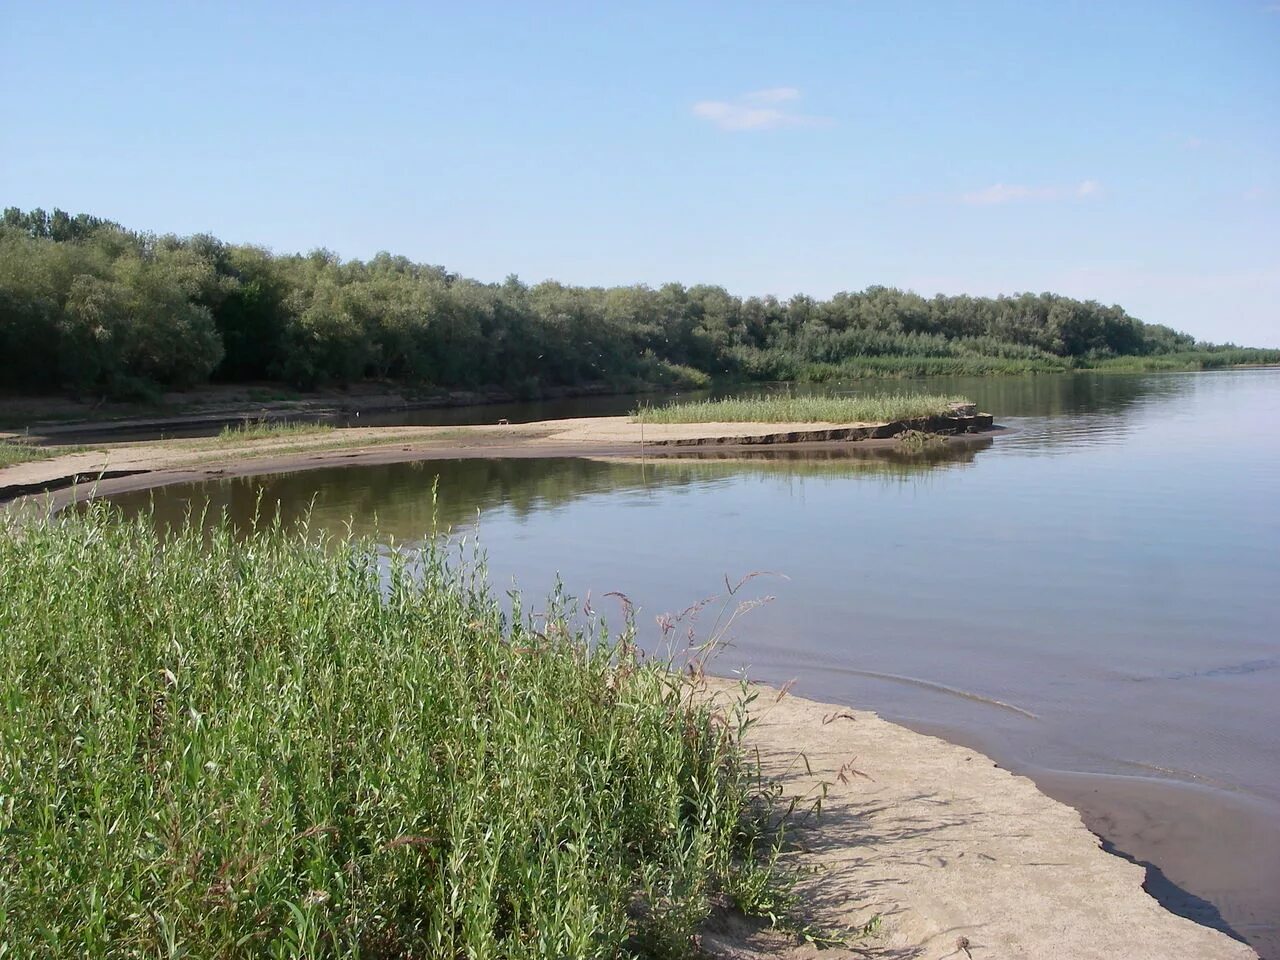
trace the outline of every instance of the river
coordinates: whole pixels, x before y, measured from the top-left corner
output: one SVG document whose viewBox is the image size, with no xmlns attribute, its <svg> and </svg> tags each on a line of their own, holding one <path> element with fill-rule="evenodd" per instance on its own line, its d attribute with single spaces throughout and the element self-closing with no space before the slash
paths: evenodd
<svg viewBox="0 0 1280 960">
<path fill-rule="evenodd" d="M 459 534 L 479 533 L 494 584 L 545 597 L 559 574 L 567 592 L 608 612 L 619 590 L 637 606 L 643 637 L 655 637 L 655 615 L 680 611 L 753 573 L 731 601 L 772 598 L 733 620 L 716 668 L 776 683 L 795 679 L 800 694 L 872 708 L 892 720 L 974 746 L 1074 806 L 1114 850 L 1149 865 L 1148 889 L 1170 908 L 1248 939 L 1265 958 L 1280 956 L 1280 430 L 1280 368 L 1179 374 L 1088 374 L 861 384 L 820 388 L 834 392 L 939 391 L 970 396 L 1004 428 L 978 443 L 908 452 L 852 448 L 798 456 L 775 450 L 745 458 L 614 461 L 576 459 L 444 461 L 329 469 L 177 487 L 114 498 L 131 511 L 153 498 L 160 522 L 179 523 L 189 504 L 212 504 L 247 525 L 261 496 L 294 523 L 310 509 L 312 526 L 373 532 L 412 542 L 431 528 L 433 484 L 438 483 L 437 514 Z M 399 422 L 461 422 L 620 412 L 628 401 L 596 398 L 547 407 L 430 411 Z M 700 638 L 714 630 L 713 604 L 692 625 Z"/>
</svg>

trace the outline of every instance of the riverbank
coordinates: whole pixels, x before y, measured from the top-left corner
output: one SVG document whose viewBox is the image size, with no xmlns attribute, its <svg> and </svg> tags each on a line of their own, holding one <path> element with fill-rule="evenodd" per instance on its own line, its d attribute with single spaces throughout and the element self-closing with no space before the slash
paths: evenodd
<svg viewBox="0 0 1280 960">
<path fill-rule="evenodd" d="M 1074 809 L 1043 794 L 1030 779 L 1010 773 L 976 751 L 887 722 L 872 712 L 799 698 L 757 685 L 747 749 L 758 749 L 766 775 L 780 777 L 787 795 L 821 801 L 821 815 L 802 822 L 791 835 L 799 850 L 793 864 L 806 870 L 797 890 L 817 927 L 853 929 L 872 924 L 876 932 L 849 952 L 824 952 L 822 956 L 964 958 L 1042 958 L 1055 957 L 1156 960 L 1182 956 L 1206 960 L 1246 960 L 1257 956 L 1249 946 L 1163 909 L 1143 888 L 1146 869 L 1107 852 Z M 707 933 L 703 944 L 722 957 L 815 956 L 813 947 L 785 946 L 775 935 L 740 924 L 726 924 Z M 730 681 L 712 680 L 713 696 L 737 688 Z"/>
<path fill-rule="evenodd" d="M 100 494 L 219 477 L 421 459 L 447 459 L 471 457 L 630 456 L 642 453 L 660 456 L 684 447 L 732 448 L 848 442 L 896 444 L 895 436 L 909 430 L 956 435 L 954 442 L 992 427 L 992 416 L 965 410 L 955 416 L 870 424 L 772 423 L 649 424 L 622 416 L 456 427 L 386 427 L 352 428 L 241 439 L 234 434 L 219 437 L 108 444 L 0 469 L 0 502 L 24 496 L 93 485 Z"/>
</svg>

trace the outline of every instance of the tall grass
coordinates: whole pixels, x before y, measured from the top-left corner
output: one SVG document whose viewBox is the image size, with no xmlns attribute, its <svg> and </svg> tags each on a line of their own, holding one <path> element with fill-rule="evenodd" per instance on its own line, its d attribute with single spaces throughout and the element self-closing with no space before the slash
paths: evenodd
<svg viewBox="0 0 1280 960">
<path fill-rule="evenodd" d="M 328 434 L 336 428 L 328 424 L 256 420 L 245 422 L 235 426 L 224 426 L 216 438 L 221 445 L 262 439 L 288 438 Z"/>
<path fill-rule="evenodd" d="M 682 403 L 678 402 L 655 408 L 638 408 L 630 414 L 634 420 L 659 424 L 735 422 L 780 423 L 818 422 L 833 423 L 884 423 L 943 415 L 949 412 L 953 404 L 967 402 L 962 399 L 940 395 L 910 394 L 895 394 L 876 397 L 771 396 L 748 398 L 733 398 Z"/>
<path fill-rule="evenodd" d="M 39 446 L 23 441 L 0 440 L 0 468 L 83 452 L 90 448 L 74 445 L 67 445 L 52 447 Z"/>
<path fill-rule="evenodd" d="M 21 442 L 0 440 L 0 469 L 10 466 L 49 458 L 56 455 L 55 451 Z"/>
<path fill-rule="evenodd" d="M 237 540 L 224 525 L 202 535 L 198 523 L 159 542 L 146 518 L 126 523 L 106 507 L 46 524 L 0 531 L 0 957 L 529 958 L 683 955 L 714 895 L 749 909 L 774 909 L 775 869 L 754 856 L 761 829 L 751 774 L 739 755 L 742 711 L 714 712 L 680 673 L 638 655 L 625 633 L 613 639 L 575 631 L 554 598 L 544 621 L 505 619 L 476 568 L 458 566 L 436 548 L 376 563 L 369 544 L 347 540 L 307 543 L 274 527 Z"/>
</svg>

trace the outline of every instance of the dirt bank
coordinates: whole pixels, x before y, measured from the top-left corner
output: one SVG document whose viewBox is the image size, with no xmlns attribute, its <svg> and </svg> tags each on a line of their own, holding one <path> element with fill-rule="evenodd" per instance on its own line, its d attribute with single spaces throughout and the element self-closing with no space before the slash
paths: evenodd
<svg viewBox="0 0 1280 960">
<path fill-rule="evenodd" d="M 873 713 L 789 696 L 758 686 L 748 746 L 758 748 L 767 773 L 782 777 L 788 795 L 818 797 L 827 783 L 821 816 L 794 830 L 801 864 L 813 870 L 800 881 L 800 892 L 813 920 L 828 927 L 857 928 L 880 916 L 879 929 L 851 951 L 823 951 L 823 957 L 944 958 L 1035 958 L 1162 960 L 1179 956 L 1201 960 L 1248 960 L 1257 956 L 1247 945 L 1167 911 L 1142 889 L 1145 869 L 1106 852 L 1074 809 L 1044 796 L 1031 781 L 1000 768 L 981 753 L 886 722 Z M 817 957 L 814 947 L 787 944 L 775 934 L 724 923 L 709 930 L 703 944 L 721 957 Z M 732 689 L 729 681 L 711 681 L 714 691 Z"/>
</svg>

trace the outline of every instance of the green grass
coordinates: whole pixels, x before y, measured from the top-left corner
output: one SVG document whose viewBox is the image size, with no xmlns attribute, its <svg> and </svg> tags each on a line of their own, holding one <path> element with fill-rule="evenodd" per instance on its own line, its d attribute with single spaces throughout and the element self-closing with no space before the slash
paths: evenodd
<svg viewBox="0 0 1280 960">
<path fill-rule="evenodd" d="M 50 447 L 38 446 L 19 441 L 2 440 L 0 444 L 0 468 L 82 452 L 91 448 L 83 446 L 60 446 Z"/>
<path fill-rule="evenodd" d="M 201 532 L 198 524 L 158 541 L 146 516 L 129 523 L 102 505 L 43 524 L 0 526 L 0 937 L 0 957 L 506 958 L 669 957 L 692 954 L 691 932 L 716 898 L 760 913 L 777 912 L 786 895 L 768 847 L 766 791 L 741 758 L 742 707 L 714 712 L 679 669 L 637 654 L 628 637 L 576 631 L 553 598 L 545 619 L 504 618 L 478 567 L 453 563 L 436 547 L 378 568 L 371 543 L 291 536 L 271 526 L 239 540 L 224 525 Z"/>
<path fill-rule="evenodd" d="M 824 397 L 820 396 L 735 398 L 684 403 L 677 402 L 655 408 L 638 408 L 631 413 L 633 420 L 661 424 L 733 422 L 784 423 L 816 422 L 837 423 L 884 423 L 946 414 L 953 403 L 966 402 L 959 398 L 940 395 L 897 394 L 877 397 Z"/>
<path fill-rule="evenodd" d="M 335 428 L 329 424 L 256 420 L 244 422 L 238 426 L 224 426 L 216 438 L 219 444 L 230 444 L 265 439 L 280 439 L 327 434 L 333 432 Z"/>
<path fill-rule="evenodd" d="M 57 451 L 20 442 L 6 441 L 0 441 L 0 468 L 46 459 L 57 455 Z"/>
</svg>

